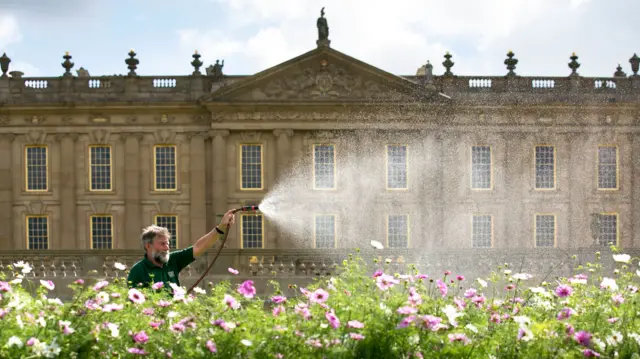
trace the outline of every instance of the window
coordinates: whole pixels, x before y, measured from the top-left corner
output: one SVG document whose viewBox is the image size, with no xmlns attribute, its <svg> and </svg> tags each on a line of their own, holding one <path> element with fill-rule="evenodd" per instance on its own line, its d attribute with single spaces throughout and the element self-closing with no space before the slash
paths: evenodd
<svg viewBox="0 0 640 359">
<path fill-rule="evenodd" d="M 535 146 L 535 189 L 555 189 L 555 146 Z"/>
<path fill-rule="evenodd" d="M 535 242 L 536 247 L 554 247 L 556 242 L 556 216 L 552 214 L 535 214 Z"/>
<path fill-rule="evenodd" d="M 170 191 L 177 190 L 177 177 L 176 154 L 176 146 L 172 145 L 164 145 L 160 146 L 154 146 L 154 187 L 156 191 Z"/>
<path fill-rule="evenodd" d="M 313 146 L 314 152 L 314 189 L 335 189 L 335 146 L 330 144 Z"/>
<path fill-rule="evenodd" d="M 409 220 L 408 215 L 389 215 L 387 223 L 387 244 L 388 248 L 408 248 L 409 230 L 409 225 L 408 227 Z"/>
<path fill-rule="evenodd" d="M 112 188 L 112 174 L 111 170 L 112 166 L 111 150 L 111 146 L 90 146 L 90 170 L 89 174 L 90 178 L 90 191 L 110 191 Z"/>
<path fill-rule="evenodd" d="M 91 221 L 91 249 L 113 249 L 113 217 L 109 215 L 96 215 L 90 217 Z"/>
<path fill-rule="evenodd" d="M 162 227 L 167 228 L 171 235 L 170 241 L 169 243 L 170 249 L 176 249 L 178 245 L 178 216 L 174 215 L 156 215 L 154 218 L 155 225 Z"/>
<path fill-rule="evenodd" d="M 598 146 L 598 189 L 618 189 L 618 155 L 616 146 Z"/>
<path fill-rule="evenodd" d="M 46 146 L 27 146 L 25 151 L 26 191 L 30 191 L 39 192 L 48 190 L 48 150 Z"/>
<path fill-rule="evenodd" d="M 387 189 L 408 189 L 407 178 L 407 146 L 403 145 L 387 145 Z"/>
<path fill-rule="evenodd" d="M 263 190 L 263 149 L 261 144 L 254 144 L 252 145 L 241 145 L 241 189 L 248 190 Z"/>
<path fill-rule="evenodd" d="M 241 226 L 242 244 L 242 248 L 263 248 L 263 235 L 264 231 L 263 220 L 263 216 L 259 214 L 241 214 Z"/>
<path fill-rule="evenodd" d="M 336 230 L 335 215 L 316 215 L 315 218 L 314 235 L 316 248 L 335 248 L 336 246 L 335 236 Z"/>
<path fill-rule="evenodd" d="M 472 146 L 472 170 L 471 183 L 472 189 L 491 189 L 492 185 L 492 169 L 491 146 Z"/>
<path fill-rule="evenodd" d="M 473 248 L 488 248 L 492 247 L 492 237 L 493 233 L 492 222 L 492 215 L 473 215 L 472 222 L 472 244 Z"/>
<path fill-rule="evenodd" d="M 618 245 L 618 230 L 619 226 L 618 219 L 618 215 L 614 213 L 604 213 L 600 215 L 600 224 L 599 229 L 598 244 L 604 246 L 608 246 L 611 244 Z"/>
<path fill-rule="evenodd" d="M 48 237 L 49 235 L 48 218 L 47 216 L 27 216 L 27 248 L 31 250 L 40 250 L 49 248 Z"/>
</svg>

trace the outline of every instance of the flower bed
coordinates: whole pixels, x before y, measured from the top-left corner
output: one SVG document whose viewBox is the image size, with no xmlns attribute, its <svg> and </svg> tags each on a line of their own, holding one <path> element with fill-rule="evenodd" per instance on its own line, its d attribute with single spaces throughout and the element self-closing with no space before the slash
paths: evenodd
<svg viewBox="0 0 640 359">
<path fill-rule="evenodd" d="M 1 358 L 40 357 L 84 358 L 140 356 L 186 358 L 210 357 L 233 358 L 561 358 L 596 357 L 640 358 L 640 323 L 637 258 L 615 254 L 618 270 L 604 274 L 598 262 L 577 268 L 574 276 L 541 282 L 525 273 L 515 273 L 505 267 L 497 268 L 489 278 L 469 278 L 448 272 L 423 274 L 412 268 L 412 272 L 402 275 L 388 272 L 386 263 L 378 263 L 380 269 L 372 275 L 366 273 L 366 263 L 356 255 L 345 261 L 340 274 L 305 288 L 279 288 L 276 282 L 270 283 L 274 294 L 258 299 L 252 280 L 236 286 L 224 281 L 205 290 L 199 288 L 188 296 L 183 288 L 156 283 L 151 289 L 130 289 L 119 279 L 89 284 L 79 280 L 72 284 L 74 299 L 66 304 L 47 295 L 56 286 L 52 281 L 28 282 L 22 275 L 32 270 L 27 263 L 14 263 L 14 278 L 0 278 L 0 354 Z M 36 293 L 34 298 L 23 287 L 32 285 Z"/>
</svg>

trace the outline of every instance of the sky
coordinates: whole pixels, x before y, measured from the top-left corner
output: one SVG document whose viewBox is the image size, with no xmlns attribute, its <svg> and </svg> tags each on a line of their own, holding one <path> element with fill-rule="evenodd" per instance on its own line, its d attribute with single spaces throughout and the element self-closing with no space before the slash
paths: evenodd
<svg viewBox="0 0 640 359">
<path fill-rule="evenodd" d="M 0 0 L 0 53 L 5 52 L 12 60 L 10 71 L 20 70 L 30 77 L 60 76 L 64 71 L 61 65 L 65 51 L 71 52 L 76 70 L 82 66 L 93 76 L 127 74 L 125 61 L 129 49 L 136 49 L 139 61 L 138 75 L 186 75 L 194 71 L 190 64 L 194 50 L 202 54 L 203 69 L 218 59 L 225 59 L 224 73 L 230 75 L 249 75 L 262 71 L 315 48 L 317 36 L 316 21 L 323 5 L 330 29 L 331 47 L 383 70 L 400 75 L 412 75 L 429 60 L 434 66 L 434 75 L 443 74 L 443 56 L 447 50 L 453 55 L 453 73 L 460 75 L 504 75 L 507 71 L 504 64 L 507 51 L 512 50 L 519 61 L 516 72 L 525 76 L 567 76 L 570 72 L 568 65 L 570 53 L 576 52 L 582 65 L 578 71 L 582 76 L 612 76 L 619 63 L 627 74 L 631 73 L 629 58 L 640 51 L 640 31 L 637 26 L 637 15 L 640 11 L 640 0 L 281 0 L 49 0 Z"/>
</svg>

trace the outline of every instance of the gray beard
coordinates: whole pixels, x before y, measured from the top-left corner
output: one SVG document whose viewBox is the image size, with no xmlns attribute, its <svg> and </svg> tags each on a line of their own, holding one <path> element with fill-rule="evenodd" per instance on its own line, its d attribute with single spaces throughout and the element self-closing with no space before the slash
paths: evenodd
<svg viewBox="0 0 640 359">
<path fill-rule="evenodd" d="M 153 251 L 152 254 L 153 259 L 159 263 L 164 264 L 166 264 L 168 261 L 170 257 L 170 253 L 168 251 L 166 252 L 159 252 Z"/>
</svg>

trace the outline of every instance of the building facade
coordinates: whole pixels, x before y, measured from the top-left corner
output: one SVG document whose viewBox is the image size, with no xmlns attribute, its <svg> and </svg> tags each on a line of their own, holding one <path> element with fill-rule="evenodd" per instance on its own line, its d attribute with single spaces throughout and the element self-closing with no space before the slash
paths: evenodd
<svg viewBox="0 0 640 359">
<path fill-rule="evenodd" d="M 420 68 L 416 75 L 398 77 L 331 48 L 329 40 L 321 37 L 312 51 L 251 76 L 225 75 L 222 62 L 209 67 L 203 75 L 198 53 L 193 55 L 194 72 L 188 76 L 146 77 L 135 74 L 139 62 L 133 51 L 128 54 L 128 75 L 94 77 L 81 70 L 74 76 L 70 54 L 64 56 L 65 73 L 61 77 L 34 78 L 10 71 L 10 58 L 0 57 L 0 250 L 86 250 L 99 249 L 140 250 L 140 230 L 152 222 L 169 228 L 174 234 L 173 247 L 185 248 L 214 227 L 226 209 L 259 202 L 291 172 L 307 171 L 310 181 L 298 203 L 330 203 L 367 193 L 350 205 L 377 208 L 369 214 L 337 204 L 335 213 L 308 213 L 309 234 L 297 239 L 258 213 L 241 215 L 229 237 L 228 248 L 339 248 L 360 246 L 352 238 L 374 239 L 394 248 L 578 248 L 615 244 L 625 247 L 640 247 L 640 85 L 637 55 L 630 59 L 632 74 L 626 75 L 619 66 L 613 77 L 589 78 L 579 76 L 577 56 L 571 55 L 567 77 L 528 77 L 517 74 L 514 53 L 507 54 L 505 76 L 471 77 L 454 75 L 451 55 L 445 55 L 445 74 L 434 75 L 430 63 Z"/>
</svg>

